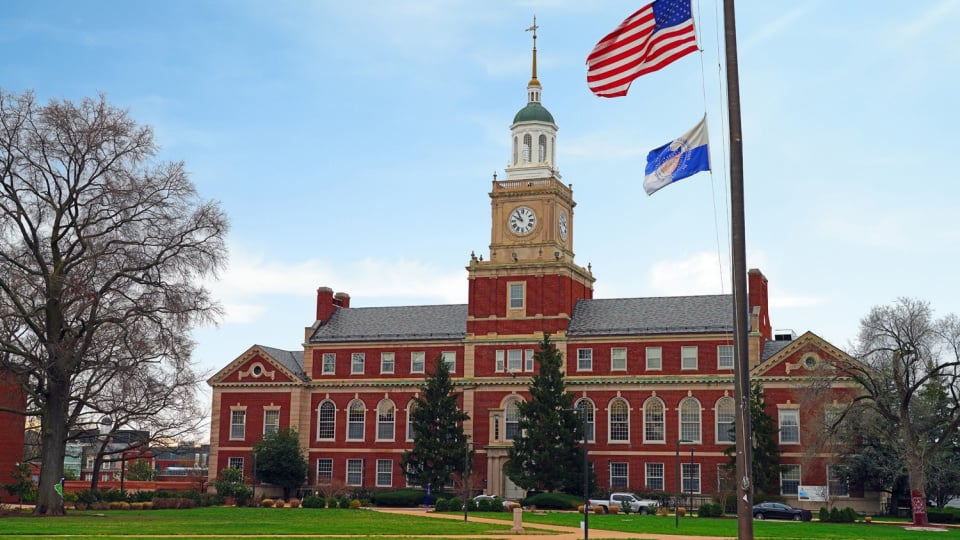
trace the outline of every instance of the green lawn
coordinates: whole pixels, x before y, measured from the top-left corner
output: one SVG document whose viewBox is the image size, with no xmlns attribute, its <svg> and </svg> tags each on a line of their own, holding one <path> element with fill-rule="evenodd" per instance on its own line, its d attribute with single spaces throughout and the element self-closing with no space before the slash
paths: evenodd
<svg viewBox="0 0 960 540">
<path fill-rule="evenodd" d="M 63 535 L 75 539 L 89 538 L 131 540 L 175 536 L 177 540 L 223 540 L 241 537 L 245 540 L 268 539 L 280 536 L 308 538 L 312 535 L 323 535 L 325 540 L 363 536 L 428 537 L 432 540 L 453 539 L 460 535 L 481 536 L 496 538 L 509 534 L 512 516 L 507 513 L 474 513 L 470 515 L 502 520 L 502 525 L 357 510 L 279 509 L 214 507 L 183 510 L 72 512 L 65 518 L 0 517 L 0 536 L 1 540 L 51 538 Z M 938 540 L 960 540 L 960 530 L 952 529 L 948 532 L 924 533 L 905 531 L 902 525 L 874 524 L 839 524 L 754 521 L 754 535 L 756 539 L 768 538 L 780 540 L 805 539 L 905 539 L 930 538 Z M 673 517 L 628 515 L 590 515 L 590 539 L 603 539 L 603 529 L 641 533 L 737 537 L 736 519 L 681 518 L 677 529 Z M 579 527 L 582 515 L 572 512 L 554 512 L 538 513 L 524 512 L 523 519 L 527 533 L 537 536 L 536 523 Z"/>
<path fill-rule="evenodd" d="M 754 538 L 767 538 L 781 540 L 806 539 L 843 539 L 852 540 L 895 539 L 913 540 L 919 538 L 950 540 L 960 539 L 960 529 L 951 529 L 946 532 L 933 532 L 927 533 L 903 530 L 908 523 L 893 524 L 873 523 L 869 524 L 861 523 L 843 524 L 812 522 L 771 521 L 758 521 L 754 520 Z M 590 514 L 589 519 L 590 537 L 602 538 L 602 530 L 610 530 L 656 534 L 737 537 L 737 522 L 735 518 L 680 518 L 678 528 L 674 516 L 608 515 Z M 524 524 L 546 524 L 579 527 L 583 515 L 571 512 L 557 512 L 535 513 L 524 512 Z M 506 514 L 492 513 L 483 516 L 510 519 Z"/>
<path fill-rule="evenodd" d="M 335 535 L 417 535 L 441 537 L 445 535 L 502 535 L 510 529 L 511 524 L 506 522 L 502 525 L 381 513 L 366 510 L 294 509 L 212 507 L 186 510 L 107 511 L 95 512 L 70 511 L 69 516 L 61 518 L 0 517 L 0 538 L 21 537 L 33 535 L 46 538 L 56 535 L 77 535 L 72 537 L 122 538 L 128 540 L 159 535 L 210 535 L 218 535 L 223 538 L 257 538 L 252 535 Z M 178 536 L 177 540 L 183 540 L 186 536 Z"/>
</svg>

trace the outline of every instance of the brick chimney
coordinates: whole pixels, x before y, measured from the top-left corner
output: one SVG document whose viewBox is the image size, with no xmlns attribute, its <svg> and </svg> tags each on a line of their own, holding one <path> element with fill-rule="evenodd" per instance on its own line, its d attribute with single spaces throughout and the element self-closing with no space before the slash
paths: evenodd
<svg viewBox="0 0 960 540">
<path fill-rule="evenodd" d="M 328 287 L 319 287 L 317 291 L 316 320 L 322 323 L 326 322 L 332 314 L 334 310 L 334 291 Z"/>
<path fill-rule="evenodd" d="M 350 308 L 350 298 L 349 294 L 342 292 L 337 292 L 333 297 L 333 304 L 340 307 L 345 308 Z"/>
<path fill-rule="evenodd" d="M 764 340 L 772 340 L 772 328 L 769 318 L 768 295 L 768 280 L 759 269 L 750 269 L 748 272 L 748 308 L 751 313 L 754 313 L 755 308 L 759 308 L 756 319 L 757 323 L 756 326 L 752 327 L 750 331 L 758 331 Z M 750 320 L 755 320 L 752 316 Z"/>
</svg>

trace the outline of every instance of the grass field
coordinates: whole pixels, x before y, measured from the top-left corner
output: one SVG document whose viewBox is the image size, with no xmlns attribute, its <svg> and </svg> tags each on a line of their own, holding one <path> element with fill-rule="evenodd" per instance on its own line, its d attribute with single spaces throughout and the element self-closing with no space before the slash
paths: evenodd
<svg viewBox="0 0 960 540">
<path fill-rule="evenodd" d="M 215 507 L 181 510 L 74 512 L 63 518 L 0 517 L 0 540 L 68 537 L 72 539 L 123 540 L 152 539 L 175 536 L 177 540 L 223 540 L 241 537 L 246 540 L 292 537 L 302 538 L 322 537 L 326 540 L 335 540 L 361 537 L 453 539 L 459 536 L 501 538 L 509 534 L 511 515 L 506 513 L 475 513 L 471 516 L 502 520 L 502 525 L 477 522 L 385 513 L 363 510 L 268 509 Z M 754 537 L 782 540 L 803 539 L 904 539 L 930 538 L 938 540 L 960 539 L 960 529 L 929 533 L 904 530 L 903 524 L 841 524 L 758 521 L 754 523 Z M 653 534 L 736 537 L 737 525 L 734 519 L 681 518 L 678 529 L 673 517 L 628 515 L 590 515 L 590 539 L 604 539 L 603 530 Z M 573 512 L 525 513 L 522 517 L 527 534 L 535 537 L 548 531 L 536 529 L 536 524 L 558 525 L 579 528 L 582 516 Z"/>
</svg>

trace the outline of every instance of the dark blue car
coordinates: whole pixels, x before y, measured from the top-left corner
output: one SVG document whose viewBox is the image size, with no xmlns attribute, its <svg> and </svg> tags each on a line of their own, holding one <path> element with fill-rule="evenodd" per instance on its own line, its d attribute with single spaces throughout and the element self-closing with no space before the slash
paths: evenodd
<svg viewBox="0 0 960 540">
<path fill-rule="evenodd" d="M 774 502 L 765 502 L 753 506 L 752 513 L 755 519 L 761 520 L 768 519 L 782 519 L 798 521 L 810 521 L 812 518 L 812 511 L 792 507 L 786 504 Z"/>
</svg>

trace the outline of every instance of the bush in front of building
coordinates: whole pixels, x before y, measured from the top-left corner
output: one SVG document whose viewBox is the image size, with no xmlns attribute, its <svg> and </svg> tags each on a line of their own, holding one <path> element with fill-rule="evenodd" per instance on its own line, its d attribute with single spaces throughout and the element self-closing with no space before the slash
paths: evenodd
<svg viewBox="0 0 960 540">
<path fill-rule="evenodd" d="M 858 515 L 856 511 L 851 507 L 847 507 L 841 510 L 837 507 L 834 507 L 828 511 L 825 507 L 821 507 L 818 514 L 819 521 L 823 522 L 840 523 L 851 523 L 856 522 Z"/>
<path fill-rule="evenodd" d="M 331 509 L 338 508 L 339 506 L 339 499 L 331 496 L 326 499 L 326 507 Z"/>
<path fill-rule="evenodd" d="M 540 509 L 569 510 L 575 509 L 583 503 L 583 498 L 576 495 L 554 492 L 539 493 L 526 498 L 521 502 L 523 506 Z"/>
<path fill-rule="evenodd" d="M 390 490 L 382 491 L 372 494 L 371 499 L 372 504 L 379 507 L 416 507 L 424 503 L 425 499 L 425 491 L 414 489 L 400 489 L 396 490 Z"/>
<path fill-rule="evenodd" d="M 723 509 L 719 503 L 703 503 L 698 509 L 698 517 L 722 517 L 724 514 Z"/>
</svg>

